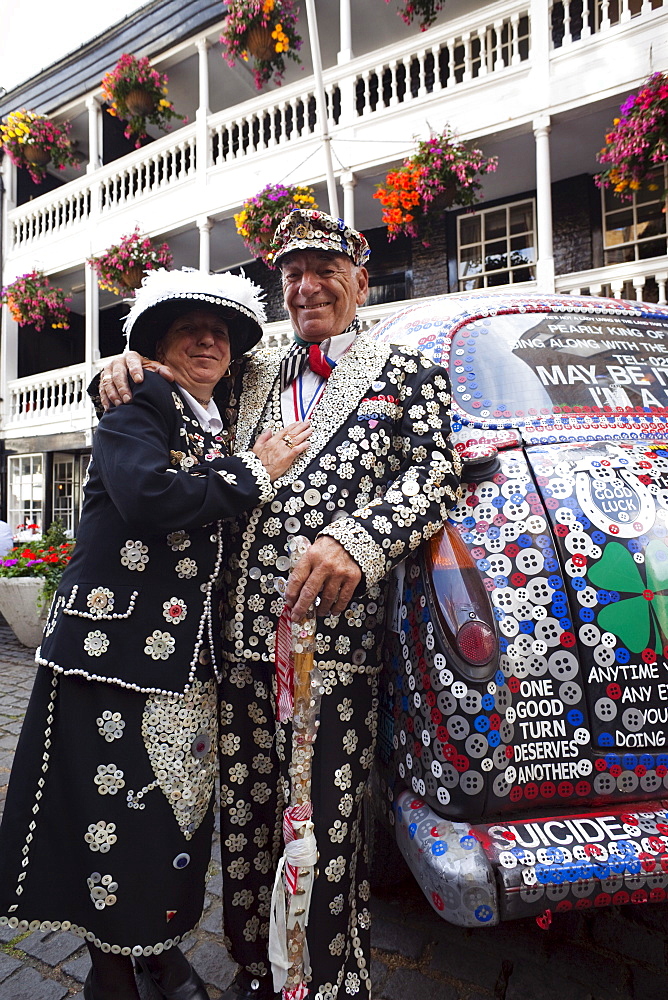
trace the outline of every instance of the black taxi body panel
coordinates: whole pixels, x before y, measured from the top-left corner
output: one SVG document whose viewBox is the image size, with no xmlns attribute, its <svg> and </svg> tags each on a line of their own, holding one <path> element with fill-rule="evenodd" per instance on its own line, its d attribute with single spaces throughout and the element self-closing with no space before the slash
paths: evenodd
<svg viewBox="0 0 668 1000">
<path fill-rule="evenodd" d="M 464 480 L 462 501 L 451 511 L 447 531 L 456 532 L 479 576 L 496 631 L 498 653 L 483 669 L 464 671 L 451 632 L 443 628 L 442 609 L 452 603 L 447 577 L 424 551 L 409 558 L 395 575 L 381 685 L 380 778 L 399 846 L 435 909 L 453 922 L 475 927 L 592 898 L 598 904 L 659 899 L 668 882 L 668 726 L 668 309 L 597 299 L 479 295 L 455 296 L 406 310 L 380 326 L 379 338 L 413 343 L 450 368 L 456 446 L 465 455 L 492 443 L 499 456 Z M 598 855 L 584 836 L 593 816 L 612 816 L 623 834 L 608 839 Z M 542 860 L 518 841 L 503 851 L 505 831 L 521 831 L 519 841 L 537 836 Z M 571 848 L 548 840 L 559 823 L 570 823 Z M 640 824 L 649 832 L 646 838 L 631 835 Z M 604 864 L 616 840 L 611 869 Z"/>
</svg>

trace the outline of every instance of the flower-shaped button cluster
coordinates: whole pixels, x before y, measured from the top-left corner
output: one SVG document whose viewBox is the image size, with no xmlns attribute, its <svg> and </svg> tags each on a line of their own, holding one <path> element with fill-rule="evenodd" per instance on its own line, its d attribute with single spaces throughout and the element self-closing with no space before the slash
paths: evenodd
<svg viewBox="0 0 668 1000">
<path fill-rule="evenodd" d="M 173 597 L 163 603 L 163 615 L 166 621 L 172 624 L 178 624 L 186 618 L 187 612 L 187 608 L 185 602 L 179 598 Z"/>
<path fill-rule="evenodd" d="M 120 551 L 122 565 L 133 571 L 143 571 L 149 560 L 148 551 L 148 547 L 143 544 L 141 540 L 127 540 L 125 544 Z"/>
<path fill-rule="evenodd" d="M 165 660 L 174 652 L 175 646 L 175 639 L 167 632 L 161 632 L 155 629 L 152 634 L 146 638 L 144 652 L 155 660 Z"/>
<path fill-rule="evenodd" d="M 92 872 L 87 881 L 88 887 L 90 891 L 90 897 L 96 908 L 101 910 L 108 906 L 114 905 L 117 901 L 117 897 L 118 883 L 114 880 L 112 875 L 108 874 L 102 875 L 98 872 Z"/>
<path fill-rule="evenodd" d="M 96 823 L 90 824 L 84 837 L 85 841 L 93 852 L 107 853 L 113 845 L 117 842 L 116 827 L 115 823 L 101 820 Z"/>
<path fill-rule="evenodd" d="M 183 551 L 192 544 L 186 531 L 180 530 L 171 533 L 167 535 L 167 543 L 173 551 Z"/>
<path fill-rule="evenodd" d="M 124 732 L 125 724 L 120 712 L 113 712 L 106 710 L 95 720 L 100 734 L 107 742 L 112 742 L 122 737 Z"/>
<path fill-rule="evenodd" d="M 109 614 L 113 611 L 114 603 L 114 593 L 106 587 L 95 587 L 87 596 L 87 605 L 93 615 L 103 616 Z"/>
<path fill-rule="evenodd" d="M 88 633 L 84 640 L 84 650 L 91 656 L 100 656 L 106 652 L 109 646 L 109 640 L 106 634 L 99 630 L 95 630 Z"/>
<path fill-rule="evenodd" d="M 98 788 L 99 794 L 104 795 L 108 794 L 114 795 L 125 786 L 124 776 L 124 772 L 113 763 L 106 764 L 108 765 L 100 764 L 97 768 L 97 773 L 94 778 L 94 782 Z"/>
<path fill-rule="evenodd" d="M 197 563 L 192 558 L 184 558 L 179 560 L 175 568 L 177 574 L 180 579 L 190 579 L 196 576 L 198 571 Z"/>
</svg>

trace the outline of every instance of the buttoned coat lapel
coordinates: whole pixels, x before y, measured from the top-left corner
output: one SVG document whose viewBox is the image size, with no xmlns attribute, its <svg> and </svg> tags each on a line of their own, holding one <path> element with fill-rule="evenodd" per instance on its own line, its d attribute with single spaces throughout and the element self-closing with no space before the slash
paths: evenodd
<svg viewBox="0 0 668 1000">
<path fill-rule="evenodd" d="M 322 397 L 311 417 L 312 432 L 309 449 L 295 461 L 286 474 L 273 484 L 277 487 L 288 484 L 298 477 L 311 462 L 322 452 L 348 419 L 372 384 L 381 374 L 391 354 L 391 345 L 376 342 L 364 333 L 360 333 L 348 351 L 342 356 L 328 380 Z M 281 360 L 285 352 L 262 351 L 251 357 L 243 379 L 243 389 L 240 402 L 235 450 L 240 451 L 252 447 L 254 437 L 261 429 L 263 421 L 260 414 L 278 429 L 280 422 L 280 388 L 278 378 Z"/>
</svg>

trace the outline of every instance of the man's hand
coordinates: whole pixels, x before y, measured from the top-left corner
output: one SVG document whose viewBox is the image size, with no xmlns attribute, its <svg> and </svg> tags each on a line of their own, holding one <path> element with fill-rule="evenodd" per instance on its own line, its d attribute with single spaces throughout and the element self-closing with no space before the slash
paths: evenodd
<svg viewBox="0 0 668 1000">
<path fill-rule="evenodd" d="M 317 596 L 321 596 L 317 610 L 317 615 L 339 614 L 346 608 L 362 576 L 361 569 L 338 541 L 327 536 L 318 537 L 308 551 L 304 554 L 290 574 L 285 597 L 286 602 L 292 609 L 292 619 L 303 617 Z"/>
<path fill-rule="evenodd" d="M 128 377 L 129 374 L 135 384 L 144 381 L 143 369 L 147 368 L 156 372 L 169 381 L 174 381 L 174 375 L 168 367 L 157 362 L 146 359 L 133 350 L 111 360 L 104 368 L 101 375 L 99 387 L 101 404 L 107 411 L 110 407 L 130 402 L 132 398 Z"/>
</svg>

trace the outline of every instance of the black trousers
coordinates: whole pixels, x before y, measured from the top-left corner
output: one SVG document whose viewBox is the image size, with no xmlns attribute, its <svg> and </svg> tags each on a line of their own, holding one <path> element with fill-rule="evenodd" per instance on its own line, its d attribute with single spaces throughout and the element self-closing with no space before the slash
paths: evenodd
<svg viewBox="0 0 668 1000">
<path fill-rule="evenodd" d="M 313 763 L 312 802 L 320 870 L 314 884 L 307 935 L 312 968 L 310 988 L 314 1000 L 333 1000 L 337 997 L 370 997 L 370 889 L 364 845 L 363 807 L 375 745 L 377 718 L 377 677 L 352 672 L 344 678 L 326 678 Z M 224 888 L 223 895 L 224 928 L 229 950 L 237 962 L 256 975 L 270 975 L 267 948 L 270 902 L 277 863 L 283 853 L 282 814 L 290 793 L 288 770 L 291 752 L 291 723 L 280 725 L 275 720 L 272 681 L 273 667 L 263 664 L 231 664 L 221 685 L 221 841 Z"/>
</svg>

